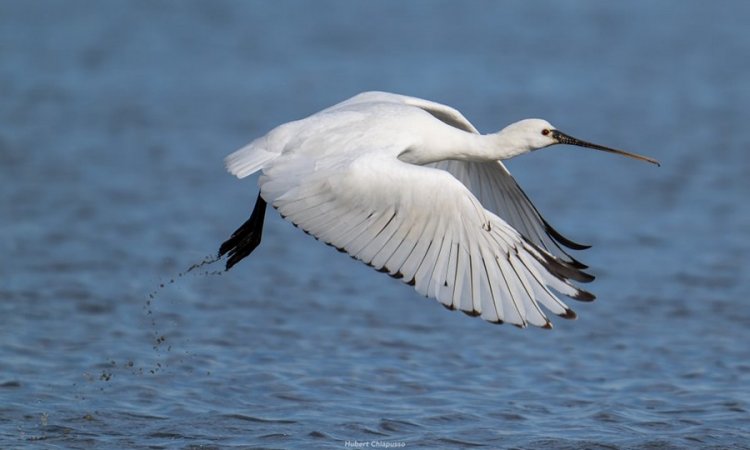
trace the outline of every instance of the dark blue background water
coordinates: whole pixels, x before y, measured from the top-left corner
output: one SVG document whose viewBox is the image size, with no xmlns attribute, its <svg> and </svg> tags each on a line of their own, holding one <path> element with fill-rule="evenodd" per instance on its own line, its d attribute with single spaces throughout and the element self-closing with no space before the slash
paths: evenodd
<svg viewBox="0 0 750 450">
<path fill-rule="evenodd" d="M 471 447 L 544 448 L 750 448 L 750 238 L 750 113 L 750 5 L 744 1 L 598 2 L 294 2 L 4 1 L 0 6 L 0 448 L 345 448 L 346 441 L 423 448 Z M 514 160 L 509 167 L 548 219 L 564 233 L 595 246 L 578 257 L 592 266 L 598 302 L 575 305 L 579 321 L 556 320 L 553 332 L 492 325 L 451 312 L 317 242 L 270 214 L 263 243 L 253 256 L 223 276 L 204 275 L 220 267 L 205 267 L 178 278 L 178 273 L 211 253 L 248 215 L 256 195 L 255 178 L 238 181 L 224 172 L 222 157 L 276 125 L 308 114 L 369 88 L 406 93 L 455 105 L 485 133 L 525 117 L 543 117 L 574 135 L 658 157 L 663 167 L 560 146 Z"/>
</svg>

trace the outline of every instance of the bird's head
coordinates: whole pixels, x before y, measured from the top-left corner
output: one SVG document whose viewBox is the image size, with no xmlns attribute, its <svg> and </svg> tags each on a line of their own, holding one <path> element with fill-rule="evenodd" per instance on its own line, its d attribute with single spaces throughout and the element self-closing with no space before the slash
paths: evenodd
<svg viewBox="0 0 750 450">
<path fill-rule="evenodd" d="M 525 119 L 508 126 L 499 132 L 505 139 L 509 139 L 516 145 L 527 152 L 543 148 L 557 144 L 564 144 L 571 145 L 613 153 L 660 165 L 658 161 L 649 157 L 603 146 L 578 139 L 564 133 L 558 130 L 546 120 L 540 119 Z"/>
</svg>

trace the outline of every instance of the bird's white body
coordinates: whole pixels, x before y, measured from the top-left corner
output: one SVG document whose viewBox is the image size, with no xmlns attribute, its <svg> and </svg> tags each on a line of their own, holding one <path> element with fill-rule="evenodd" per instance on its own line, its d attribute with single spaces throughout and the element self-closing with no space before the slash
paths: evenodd
<svg viewBox="0 0 750 450">
<path fill-rule="evenodd" d="M 227 157 L 227 169 L 240 179 L 260 170 L 260 195 L 288 220 L 319 239 L 380 270 L 411 283 L 420 294 L 435 298 L 446 307 L 477 315 L 488 321 L 550 327 L 543 307 L 554 314 L 574 318 L 574 314 L 555 293 L 590 301 L 593 296 L 573 285 L 570 280 L 587 281 L 594 279 L 580 270 L 585 267 L 565 253 L 560 244 L 573 248 L 586 248 L 567 240 L 548 226 L 499 160 L 556 143 L 540 130 L 553 127 L 540 119 L 529 119 L 510 126 L 496 134 L 482 135 L 456 110 L 447 106 L 411 97 L 381 92 L 366 92 L 298 121 L 284 124 Z"/>
</svg>

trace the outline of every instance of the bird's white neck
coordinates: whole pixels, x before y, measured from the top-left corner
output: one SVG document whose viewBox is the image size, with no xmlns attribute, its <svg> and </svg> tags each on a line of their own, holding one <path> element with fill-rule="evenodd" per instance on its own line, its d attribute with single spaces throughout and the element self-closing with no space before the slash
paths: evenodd
<svg viewBox="0 0 750 450">
<path fill-rule="evenodd" d="M 531 151 L 533 147 L 527 142 L 511 131 L 505 130 L 496 133 L 483 135 L 466 132 L 458 129 L 447 127 L 438 133 L 434 133 L 421 145 L 403 151 L 399 157 L 402 161 L 414 164 L 422 165 L 445 160 L 486 161 L 505 160 Z"/>
</svg>

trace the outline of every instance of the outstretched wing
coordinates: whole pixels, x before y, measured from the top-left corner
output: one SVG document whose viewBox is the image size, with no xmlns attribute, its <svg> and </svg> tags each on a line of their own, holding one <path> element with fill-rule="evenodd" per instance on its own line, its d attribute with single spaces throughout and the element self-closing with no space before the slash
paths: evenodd
<svg viewBox="0 0 750 450">
<path fill-rule="evenodd" d="M 560 245 L 575 250 L 582 250 L 590 247 L 576 243 L 565 237 L 548 224 L 503 164 L 499 161 L 481 162 L 449 160 L 431 164 L 431 166 L 449 172 L 467 187 L 477 198 L 484 207 L 505 220 L 525 237 L 539 247 L 544 249 L 553 255 L 580 269 L 588 267 L 568 254 Z"/>
<path fill-rule="evenodd" d="M 360 156 L 345 162 L 316 160 L 316 171 L 300 170 L 311 162 L 291 158 L 287 161 L 277 161 L 265 171 L 260 180 L 262 194 L 285 218 L 319 239 L 382 271 L 413 285 L 419 293 L 436 299 L 446 307 L 460 310 L 492 322 L 506 322 L 521 326 L 529 324 L 546 327 L 551 326 L 542 307 L 555 314 L 570 318 L 576 316 L 552 291 L 580 300 L 592 300 L 593 296 L 571 284 L 571 280 L 590 281 L 588 276 L 532 244 L 496 215 L 486 210 L 465 186 L 445 171 L 402 163 L 390 153 L 352 153 Z"/>
<path fill-rule="evenodd" d="M 484 207 L 503 219 L 530 241 L 557 257 L 581 269 L 588 267 L 568 254 L 561 246 L 576 250 L 588 249 L 589 246 L 577 243 L 565 237 L 549 225 L 517 183 L 505 166 L 500 162 L 455 161 L 436 162 L 429 166 L 449 172 L 469 189 Z M 446 124 L 465 131 L 478 134 L 477 129 L 457 110 L 449 106 L 419 98 L 384 92 L 373 91 L 362 93 L 333 107 L 347 106 L 358 103 L 375 102 L 384 102 L 406 104 L 421 108 Z"/>
</svg>

